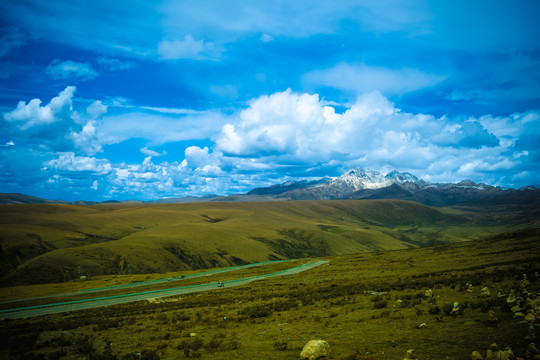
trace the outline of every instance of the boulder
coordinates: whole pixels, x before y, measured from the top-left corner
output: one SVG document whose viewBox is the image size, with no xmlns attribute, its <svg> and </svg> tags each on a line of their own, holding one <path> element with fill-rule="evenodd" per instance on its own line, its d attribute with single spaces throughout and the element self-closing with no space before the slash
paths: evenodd
<svg viewBox="0 0 540 360">
<path fill-rule="evenodd" d="M 314 360 L 318 359 L 323 358 L 329 355 L 329 345 L 327 341 L 321 340 L 310 340 L 304 347 L 301 352 L 300 357 L 302 359 Z"/>
<path fill-rule="evenodd" d="M 483 360 L 483 358 L 481 354 L 477 351 L 473 351 L 471 355 L 471 360 Z"/>
<path fill-rule="evenodd" d="M 412 360 L 416 359 L 416 355 L 414 349 L 408 349 L 406 353 L 406 357 L 402 360 Z"/>
<path fill-rule="evenodd" d="M 511 349 L 507 346 L 505 350 L 500 350 L 497 345 L 498 344 L 493 343 L 487 351 L 486 355 L 485 360 L 507 360 L 514 359 L 514 355 Z"/>
</svg>

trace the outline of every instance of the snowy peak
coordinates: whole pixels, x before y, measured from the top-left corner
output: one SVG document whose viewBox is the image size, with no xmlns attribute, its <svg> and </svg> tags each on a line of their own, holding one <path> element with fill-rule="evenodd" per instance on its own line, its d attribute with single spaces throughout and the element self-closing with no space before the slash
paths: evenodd
<svg viewBox="0 0 540 360">
<path fill-rule="evenodd" d="M 416 183 L 419 180 L 414 175 L 405 172 L 401 173 L 395 170 L 385 175 L 377 171 L 369 169 L 353 168 L 343 175 L 337 178 L 331 182 L 331 185 L 347 186 L 351 188 L 352 192 L 367 189 L 378 189 L 388 187 L 394 184 L 401 184 L 408 182 Z"/>
</svg>

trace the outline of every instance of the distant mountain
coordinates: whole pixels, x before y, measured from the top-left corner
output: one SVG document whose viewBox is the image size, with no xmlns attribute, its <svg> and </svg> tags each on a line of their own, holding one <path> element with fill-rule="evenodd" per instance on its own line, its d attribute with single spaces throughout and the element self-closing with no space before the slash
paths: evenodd
<svg viewBox="0 0 540 360">
<path fill-rule="evenodd" d="M 331 200 L 354 199 L 388 199 L 409 200 L 432 206 L 464 205 L 525 204 L 529 206 L 540 206 L 540 190 L 533 186 L 529 186 L 518 189 L 506 189 L 481 183 L 476 183 L 470 180 L 464 180 L 457 183 L 435 183 L 427 182 L 407 172 L 392 171 L 386 174 L 371 169 L 353 168 L 337 178 L 325 177 L 317 180 L 290 181 L 266 187 L 256 188 L 244 194 L 238 194 L 226 196 L 208 195 L 199 197 L 193 196 L 160 199 L 144 202 L 139 200 L 119 201 L 111 200 L 103 202 L 81 201 L 68 202 L 55 200 L 48 200 L 21 194 L 0 194 L 0 204 L 21 204 L 44 203 L 55 204 L 88 205 L 114 203 L 188 203 L 213 201 L 220 202 L 254 202 L 300 200 Z"/>
<path fill-rule="evenodd" d="M 354 168 L 334 179 L 325 178 L 317 181 L 307 182 L 291 182 L 253 190 L 246 195 L 265 194 L 281 200 L 326 200 L 349 199 L 395 199 L 416 201 L 428 205 L 444 206 L 449 205 L 483 203 L 489 202 L 504 203 L 525 201 L 526 202 L 540 202 L 540 191 L 533 186 L 517 189 L 506 189 L 466 180 L 456 183 L 433 183 L 427 182 L 407 172 L 392 171 L 386 175 L 374 170 L 358 168 Z"/>
<path fill-rule="evenodd" d="M 44 203 L 62 203 L 61 201 L 49 200 L 17 193 L 0 193 L 0 205 L 13 204 L 23 204 Z"/>
</svg>

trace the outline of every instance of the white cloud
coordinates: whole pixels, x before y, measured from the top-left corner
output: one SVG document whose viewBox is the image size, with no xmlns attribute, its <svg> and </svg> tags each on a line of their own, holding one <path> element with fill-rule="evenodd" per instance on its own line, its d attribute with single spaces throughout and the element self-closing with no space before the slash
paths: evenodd
<svg viewBox="0 0 540 360">
<path fill-rule="evenodd" d="M 149 156 L 158 157 L 167 155 L 167 152 L 165 151 L 159 153 L 153 150 L 146 148 L 148 147 L 144 147 L 140 149 L 141 152 L 147 156 Z"/>
<path fill-rule="evenodd" d="M 69 60 L 65 61 L 55 60 L 46 68 L 46 72 L 49 77 L 54 80 L 75 80 L 84 81 L 91 80 L 99 76 L 99 75 L 89 64 L 85 63 L 81 63 Z"/>
<path fill-rule="evenodd" d="M 299 94 L 287 91 L 256 99 L 232 121 L 223 126 L 221 134 L 216 138 L 216 152 L 223 152 L 220 162 L 241 171 L 246 163 L 264 164 L 268 167 L 262 171 L 277 172 L 286 171 L 282 164 L 296 164 L 302 167 L 330 166 L 345 169 L 352 166 L 362 166 L 380 169 L 386 167 L 412 171 L 419 175 L 452 174 L 452 180 L 446 175 L 446 181 L 459 180 L 457 175 L 469 174 L 472 178 L 481 179 L 487 173 L 493 173 L 514 168 L 519 164 L 511 154 L 519 153 L 520 161 L 530 154 L 521 149 L 511 150 L 515 141 L 498 141 L 506 138 L 523 134 L 523 130 L 515 130 L 517 125 L 508 125 L 510 117 L 499 121 L 500 125 L 496 125 L 496 135 L 483 125 L 484 121 L 472 118 L 437 118 L 431 115 L 403 113 L 378 92 L 363 95 L 343 113 L 337 113 L 334 107 L 328 106 L 315 95 Z M 518 116 L 520 125 L 525 117 L 534 122 L 534 114 Z M 481 164 L 476 159 L 483 159 Z"/>
<path fill-rule="evenodd" d="M 19 102 L 16 109 L 3 115 L 5 119 L 13 123 L 19 124 L 19 129 L 25 130 L 33 127 L 56 122 L 62 120 L 62 117 L 72 109 L 72 99 L 76 89 L 74 86 L 68 86 L 57 96 L 52 99 L 48 105 L 41 106 L 42 101 L 39 99 L 33 99 L 27 104 L 23 101 Z"/>
<path fill-rule="evenodd" d="M 51 160 L 47 162 L 47 166 L 55 169 L 73 172 L 88 172 L 99 175 L 104 175 L 109 173 L 113 170 L 111 165 L 107 159 L 99 159 L 92 157 L 77 156 L 72 152 L 62 153 L 57 159 Z"/>
<path fill-rule="evenodd" d="M 402 94 L 430 87 L 442 82 L 446 77 L 445 75 L 434 74 L 425 72 L 415 68 L 400 68 L 396 69 L 383 67 L 370 66 L 363 64 L 356 64 L 340 63 L 329 69 L 317 70 L 311 72 L 304 75 L 303 80 L 308 86 L 315 87 L 330 87 L 359 94 L 374 91 L 378 91 L 386 95 Z"/>
<path fill-rule="evenodd" d="M 163 60 L 192 59 L 203 59 L 214 58 L 220 55 L 220 51 L 213 42 L 205 42 L 202 40 L 196 40 L 190 35 L 186 35 L 182 40 L 172 40 L 174 41 L 164 40 L 158 43 L 158 53 Z"/>
</svg>

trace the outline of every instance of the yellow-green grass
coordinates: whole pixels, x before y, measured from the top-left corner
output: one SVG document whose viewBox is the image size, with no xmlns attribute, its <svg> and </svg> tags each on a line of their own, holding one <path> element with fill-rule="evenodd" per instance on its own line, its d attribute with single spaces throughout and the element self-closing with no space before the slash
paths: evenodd
<svg viewBox="0 0 540 360">
<path fill-rule="evenodd" d="M 113 204 L 90 206 L 53 205 L 48 204 L 32 205 L 0 206 L 0 237 L 3 284 L 37 283 L 67 281 L 79 277 L 79 266 L 83 275 L 119 274 L 127 272 L 128 263 L 132 273 L 146 273 L 209 268 L 278 259 L 347 254 L 368 251 L 394 250 L 420 246 L 461 241 L 510 229 L 504 224 L 487 227 L 469 214 L 465 217 L 458 212 L 446 213 L 412 202 L 392 200 L 350 201 L 306 201 L 250 203 L 134 204 Z"/>
<path fill-rule="evenodd" d="M 521 275 L 526 273 L 530 281 L 529 292 L 540 291 L 540 279 L 534 275 L 539 269 L 539 230 L 517 232 L 485 239 L 428 247 L 328 257 L 329 263 L 300 274 L 262 280 L 243 286 L 167 299 L 158 305 L 143 302 L 79 312 L 0 322 L 0 333 L 3 343 L 1 357 L 26 358 L 37 356 L 71 359 L 94 356 L 115 356 L 125 358 L 134 353 L 154 354 L 161 359 L 177 359 L 198 357 L 205 359 L 298 359 L 302 346 L 311 339 L 324 339 L 330 343 L 331 359 L 347 360 L 362 359 L 402 359 L 408 349 L 415 349 L 419 359 L 468 359 L 473 350 L 483 351 L 493 342 L 502 347 L 511 346 L 517 356 L 525 357 L 527 326 L 514 319 L 505 298 L 496 296 L 498 290 L 519 292 Z M 462 314 L 454 316 L 445 313 L 456 301 L 461 304 Z M 499 322 L 494 326 L 485 323 L 488 310 L 494 310 Z M 492 291 L 490 297 L 482 297 L 480 289 L 486 286 Z M 379 296 L 366 295 L 366 291 L 389 292 Z M 431 299 L 424 296 L 427 289 L 434 291 Z M 473 284 L 472 292 L 465 291 L 469 283 Z M 62 331 L 69 331 L 70 335 L 62 335 Z M 435 306 L 441 310 L 435 314 Z M 425 322 L 425 328 L 417 328 Z"/>
</svg>

